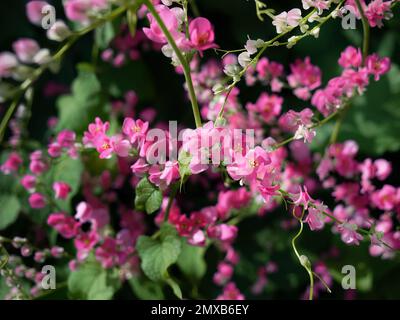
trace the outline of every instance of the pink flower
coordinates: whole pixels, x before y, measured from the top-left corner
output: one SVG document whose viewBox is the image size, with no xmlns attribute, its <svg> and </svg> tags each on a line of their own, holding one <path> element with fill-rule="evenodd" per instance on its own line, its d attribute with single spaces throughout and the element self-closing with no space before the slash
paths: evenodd
<svg viewBox="0 0 400 320">
<path fill-rule="evenodd" d="M 101 239 L 96 231 L 90 231 L 90 232 L 78 234 L 74 240 L 74 244 L 76 249 L 77 249 L 77 258 L 80 262 L 86 259 L 90 252 L 98 242 Z"/>
<path fill-rule="evenodd" d="M 118 256 L 117 245 L 116 240 L 110 237 L 107 237 L 101 246 L 96 249 L 95 254 L 96 258 L 101 264 L 103 268 L 110 268 L 114 266 L 118 261 Z"/>
<path fill-rule="evenodd" d="M 80 225 L 72 216 L 68 216 L 67 214 L 63 213 L 53 213 L 48 217 L 47 224 L 52 227 L 60 234 L 65 238 L 68 239 L 74 238 L 77 235 Z"/>
<path fill-rule="evenodd" d="M 383 26 L 383 22 L 381 22 L 385 19 L 390 19 L 393 15 L 391 11 L 391 7 L 392 1 L 373 0 L 375 1 L 370 2 L 368 6 L 365 11 L 365 16 L 366 16 L 371 27 L 375 27 L 376 26 L 381 27 Z"/>
<path fill-rule="evenodd" d="M 374 165 L 376 170 L 376 174 L 375 174 L 378 179 L 382 181 L 386 179 L 390 174 L 392 170 L 392 168 L 391 163 L 384 159 L 378 159 L 374 161 Z"/>
<path fill-rule="evenodd" d="M 167 28 L 170 33 L 176 38 L 178 34 L 179 21 L 173 11 L 167 7 L 162 5 L 155 6 L 157 11 Z M 147 37 L 151 40 L 155 42 L 165 44 L 167 40 L 163 32 L 154 17 L 150 14 L 147 15 L 150 24 L 150 28 L 143 28 L 143 31 Z"/>
<path fill-rule="evenodd" d="M 36 25 L 40 25 L 43 17 L 42 11 L 43 7 L 47 6 L 48 4 L 47 2 L 43 1 L 31 1 L 26 4 L 26 13 L 29 21 L 34 24 Z"/>
<path fill-rule="evenodd" d="M 71 188 L 67 183 L 63 182 L 54 182 L 53 187 L 53 189 L 55 193 L 55 198 L 57 199 L 61 199 L 65 200 L 68 196 L 68 195 L 71 191 Z"/>
<path fill-rule="evenodd" d="M 214 274 L 213 278 L 213 282 L 218 285 L 223 285 L 228 281 L 230 280 L 232 276 L 234 271 L 232 265 L 229 264 L 225 262 L 221 262 L 218 264 L 217 271 L 218 269 L 217 273 Z"/>
<path fill-rule="evenodd" d="M 314 202 L 314 201 L 308 193 L 307 190 L 307 189 L 304 185 L 304 190 L 300 187 L 299 186 L 300 191 L 298 194 L 294 195 L 291 196 L 295 206 L 302 206 L 306 211 L 309 207 L 309 204 Z"/>
<path fill-rule="evenodd" d="M 49 144 L 48 149 L 48 153 L 51 157 L 55 158 L 59 157 L 62 153 L 62 146 L 56 142 L 57 143 L 53 143 Z"/>
<path fill-rule="evenodd" d="M 70 21 L 76 21 L 85 24 L 89 22 L 88 12 L 91 8 L 91 4 L 90 1 L 86 0 L 67 0 L 64 5 L 65 13 L 68 19 L 72 20 Z"/>
<path fill-rule="evenodd" d="M 165 182 L 167 186 L 169 185 L 180 178 L 179 170 L 179 166 L 177 161 L 168 161 L 165 163 L 165 167 L 160 176 L 160 180 L 165 181 Z"/>
<path fill-rule="evenodd" d="M 11 76 L 14 69 L 18 66 L 18 62 L 14 54 L 9 52 L 3 52 L 1 53 L 0 54 L 0 79 L 3 78 L 9 77 Z"/>
<path fill-rule="evenodd" d="M 76 210 L 75 219 L 76 219 L 83 223 L 89 221 L 92 217 L 93 210 L 91 206 L 87 203 L 85 202 L 81 202 L 77 205 Z"/>
<path fill-rule="evenodd" d="M 221 241 L 226 242 L 231 242 L 235 239 L 237 235 L 238 229 L 236 226 L 225 224 L 219 224 L 221 225 L 211 226 L 207 229 L 207 233 L 210 238 L 215 238 Z"/>
<path fill-rule="evenodd" d="M 40 48 L 38 44 L 35 40 L 27 38 L 23 38 L 18 40 L 13 43 L 13 48 L 19 60 L 24 63 L 32 63 L 33 61 L 34 56 L 39 52 Z"/>
<path fill-rule="evenodd" d="M 302 125 L 307 127 L 311 125 L 312 125 L 312 121 L 313 113 L 311 109 L 307 108 L 305 108 L 300 112 L 296 112 L 292 110 L 290 110 L 279 118 L 279 124 L 285 131 L 295 132 L 301 124 Z"/>
<path fill-rule="evenodd" d="M 123 139 L 121 135 L 116 135 L 109 138 L 106 136 L 99 137 L 96 140 L 96 148 L 100 155 L 100 159 L 107 159 L 111 158 L 113 153 L 115 153 L 121 157 L 128 157 L 131 146 L 128 140 Z"/>
<path fill-rule="evenodd" d="M 255 178 L 259 170 L 264 168 L 264 166 L 269 164 L 271 161 L 266 151 L 260 147 L 257 147 L 248 151 L 244 157 L 238 153 L 235 156 L 234 163 L 227 166 L 227 170 L 230 176 L 235 180 L 246 179 L 250 180 Z"/>
<path fill-rule="evenodd" d="M 19 168 L 23 161 L 19 154 L 15 152 L 11 152 L 6 161 L 0 166 L 0 170 L 5 174 L 11 174 L 9 173 L 14 172 L 18 171 Z"/>
<path fill-rule="evenodd" d="M 249 111 L 258 112 L 262 117 L 265 122 L 268 123 L 280 114 L 283 102 L 283 98 L 279 96 L 275 95 L 269 95 L 263 92 L 258 98 L 256 104 L 249 103 L 245 106 Z"/>
<path fill-rule="evenodd" d="M 29 203 L 31 207 L 31 208 L 38 209 L 44 208 L 46 205 L 46 197 L 43 195 L 39 193 L 33 193 L 29 198 Z"/>
<path fill-rule="evenodd" d="M 341 54 L 341 55 L 338 62 L 341 67 L 346 68 L 351 68 L 349 67 L 357 68 L 361 66 L 362 64 L 362 56 L 361 51 L 359 48 L 351 47 L 353 46 L 348 46 Z"/>
<path fill-rule="evenodd" d="M 371 196 L 371 200 L 373 204 L 377 207 L 382 210 L 392 210 L 399 202 L 399 197 L 398 197 L 396 188 L 390 185 L 384 185 L 382 189 L 375 191 Z"/>
<path fill-rule="evenodd" d="M 184 215 L 181 215 L 177 220 L 175 223 L 175 226 L 180 236 L 186 237 L 190 236 L 194 225 L 192 221 Z"/>
<path fill-rule="evenodd" d="M 318 67 L 311 64 L 309 56 L 304 61 L 297 59 L 293 65 L 292 63 L 290 67 L 292 72 L 287 78 L 290 86 L 295 89 L 294 94 L 299 98 L 303 100 L 308 100 L 310 97 L 310 91 L 315 89 L 321 85 L 321 71 Z"/>
<path fill-rule="evenodd" d="M 56 139 L 59 145 L 65 148 L 67 148 L 72 147 L 75 141 L 76 137 L 76 136 L 75 132 L 68 130 L 63 130 L 57 135 L 57 139 Z"/>
<path fill-rule="evenodd" d="M 141 144 L 145 139 L 149 124 L 148 122 L 143 122 L 143 121 L 139 119 L 135 121 L 134 119 L 130 118 L 125 118 L 123 123 L 122 130 L 125 135 L 129 138 L 131 143 L 133 144 L 137 142 L 138 142 L 138 145 L 142 145 Z"/>
<path fill-rule="evenodd" d="M 36 183 L 36 177 L 32 175 L 25 175 L 21 180 L 21 184 L 27 191 L 31 191 L 34 190 Z"/>
<path fill-rule="evenodd" d="M 133 173 L 137 175 L 141 175 L 147 172 L 150 166 L 143 158 L 140 158 L 130 167 Z"/>
<path fill-rule="evenodd" d="M 391 66 L 391 62 L 389 57 L 380 58 L 377 54 L 373 54 L 369 56 L 368 56 L 366 60 L 366 66 L 369 74 L 375 75 L 374 76 L 374 80 L 377 81 L 380 79 L 380 76 L 386 73 L 390 70 Z"/>
<path fill-rule="evenodd" d="M 107 132 L 109 128 L 109 122 L 105 122 L 103 123 L 101 119 L 98 117 L 95 118 L 95 123 L 91 123 L 88 127 L 88 131 L 84 132 L 83 143 L 86 147 L 93 147 L 97 144 L 97 140 L 102 139 L 104 135 L 106 135 Z"/>
<path fill-rule="evenodd" d="M 243 294 L 237 289 L 236 285 L 232 282 L 230 282 L 224 287 L 223 291 L 224 292 L 215 299 L 220 300 L 244 300 L 245 298 Z"/>
<path fill-rule="evenodd" d="M 214 42 L 215 37 L 213 27 L 208 19 L 201 17 L 199 17 L 192 20 L 189 25 L 189 32 L 191 45 L 196 49 L 201 52 L 208 49 L 212 48 L 216 48 L 218 46 Z"/>
<path fill-rule="evenodd" d="M 203 231 L 202 230 L 198 230 L 192 233 L 192 235 L 188 238 L 188 242 L 190 245 L 197 246 L 204 246 L 206 241 L 206 239 Z"/>
<path fill-rule="evenodd" d="M 363 240 L 363 236 L 362 236 L 356 231 L 357 229 L 357 225 L 348 223 L 345 223 L 338 226 L 338 229 L 341 234 L 341 238 L 343 242 L 349 245 L 352 244 L 359 245 L 359 241 Z"/>
</svg>

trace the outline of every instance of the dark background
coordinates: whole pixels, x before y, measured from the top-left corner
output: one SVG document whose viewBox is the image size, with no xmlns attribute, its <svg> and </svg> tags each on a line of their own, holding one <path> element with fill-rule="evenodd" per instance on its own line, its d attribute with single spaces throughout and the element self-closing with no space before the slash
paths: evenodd
<svg viewBox="0 0 400 320">
<path fill-rule="evenodd" d="M 385 24 L 384 28 L 371 30 L 371 51 L 391 57 L 393 64 L 392 72 L 377 83 L 371 83 L 365 96 L 357 99 L 344 121 L 338 141 L 353 139 L 360 144 L 360 157 L 383 157 L 393 162 L 393 173 L 388 182 L 399 186 L 400 165 L 400 54 L 400 32 L 399 6 L 394 10 L 395 18 Z M 282 215 L 288 215 L 282 209 L 270 214 L 268 219 L 252 218 L 242 223 L 236 247 L 241 251 L 242 259 L 235 272 L 238 288 L 242 288 L 247 298 L 297 298 L 304 290 L 307 283 L 305 272 L 293 257 L 290 247 L 287 234 L 282 231 L 279 225 Z M 193 125 L 190 107 L 184 96 L 182 77 L 176 74 L 166 58 L 156 52 L 148 52 L 140 61 L 131 63 L 119 71 L 102 64 L 98 77 L 105 80 L 110 72 L 115 72 L 113 78 L 117 87 L 136 90 L 140 100 L 138 108 L 153 106 L 157 108 L 159 120 L 180 120 L 188 125 Z M 398 257 L 390 261 L 384 261 L 379 258 L 371 258 L 368 253 L 368 246 L 364 244 L 357 248 L 344 246 L 328 229 L 317 233 L 308 232 L 308 227 L 300 243 L 301 249 L 314 261 L 325 253 L 333 246 L 340 248 L 341 253 L 338 258 L 325 261 L 332 271 L 340 272 L 341 266 L 351 264 L 356 266 L 358 281 L 357 298 L 400 298 L 400 270 Z M 243 47 L 248 35 L 252 38 L 271 39 L 276 32 L 267 17 L 263 23 L 256 18 L 254 1 L 238 0 L 196 0 L 201 14 L 206 17 L 215 25 L 216 41 L 222 49 L 237 49 Z M 332 77 L 341 73 L 337 61 L 341 51 L 348 45 L 361 46 L 362 28 L 359 21 L 356 30 L 343 30 L 338 19 L 323 25 L 319 39 L 307 37 L 292 49 L 280 48 L 269 48 L 265 54 L 269 59 L 278 61 L 288 67 L 296 58 L 310 56 L 312 62 L 322 68 L 324 85 Z M 77 74 L 75 67 L 77 63 L 90 60 L 93 35 L 87 35 L 76 44 L 64 59 L 61 71 L 57 74 L 46 73 L 37 84 L 32 117 L 29 124 L 29 132 L 31 137 L 45 143 L 46 122 L 49 116 L 57 114 L 56 98 L 45 98 L 40 92 L 50 79 L 69 86 Z M 31 25 L 25 17 L 25 0 L 2 0 L 0 4 L 0 51 L 10 50 L 13 41 L 20 37 L 33 37 L 43 46 L 56 50 L 57 45 L 47 40 L 42 30 Z M 271 259 L 278 262 L 281 271 L 272 276 L 266 290 L 261 296 L 253 297 L 248 289 L 256 279 L 256 269 Z M 216 296 L 220 290 L 215 286 L 210 286 L 217 252 L 210 250 L 207 254 L 208 272 L 200 292 L 207 296 Z M 318 130 L 318 140 L 312 145 L 315 150 L 323 150 L 332 129 L 330 124 Z M 264 88 L 260 87 L 248 88 L 241 86 L 241 103 L 255 100 Z M 269 5 L 278 11 L 302 6 L 300 1 L 266 1 Z M 290 96 L 286 96 L 284 108 L 304 107 L 308 105 Z M 344 294 L 339 282 L 335 282 L 332 295 L 325 294 L 322 298 L 343 298 Z M 58 18 L 64 18 L 59 1 L 48 1 L 57 7 Z M 206 59 L 216 57 L 216 53 L 210 50 L 206 54 Z M 127 291 L 121 290 L 120 298 L 131 297 Z"/>
</svg>

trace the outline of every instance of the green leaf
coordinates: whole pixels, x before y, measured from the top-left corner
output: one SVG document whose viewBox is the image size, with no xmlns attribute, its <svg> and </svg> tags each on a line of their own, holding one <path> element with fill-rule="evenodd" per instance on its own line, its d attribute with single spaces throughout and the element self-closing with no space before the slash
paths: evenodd
<svg viewBox="0 0 400 320">
<path fill-rule="evenodd" d="M 180 288 L 176 281 L 170 277 L 166 279 L 167 284 L 170 286 L 173 291 L 173 292 L 178 298 L 182 300 L 182 293 Z"/>
<path fill-rule="evenodd" d="M 66 200 L 57 200 L 57 204 L 66 211 L 70 211 L 70 205 L 71 199 L 75 196 L 79 189 L 81 184 L 81 178 L 84 167 L 80 159 L 73 159 L 65 156 L 58 161 L 53 167 L 50 173 L 51 177 L 51 183 L 58 181 L 67 183 L 71 187 L 71 191 L 68 196 Z"/>
<path fill-rule="evenodd" d="M 192 246 L 183 241 L 181 252 L 178 259 L 177 264 L 181 270 L 188 278 L 198 281 L 202 279 L 206 272 L 207 267 L 204 259 L 204 255 L 207 248 L 201 247 Z"/>
<path fill-rule="evenodd" d="M 13 195 L 2 194 L 1 196 L 0 194 L 0 230 L 2 230 L 6 228 L 13 223 L 14 223 L 18 216 L 20 209 L 20 205 L 19 201 L 17 197 Z"/>
<path fill-rule="evenodd" d="M 162 201 L 162 192 L 154 185 L 149 181 L 147 177 L 143 177 L 137 185 L 136 188 L 135 204 L 135 208 L 140 211 L 145 211 L 149 214 L 153 213 L 161 207 Z"/>
<path fill-rule="evenodd" d="M 176 262 L 181 251 L 181 243 L 180 239 L 177 235 L 175 229 L 171 226 L 165 224 L 160 231 L 160 236 L 156 239 L 146 236 L 139 237 L 136 247 L 141 259 L 141 266 L 143 271 L 147 277 L 154 281 L 165 281 L 169 278 L 168 271 L 169 267 Z"/>
<path fill-rule="evenodd" d="M 179 153 L 178 159 L 179 167 L 180 178 L 181 176 L 180 183 L 180 189 L 181 189 L 184 182 L 185 178 L 190 176 L 191 175 L 191 171 L 189 167 L 192 158 L 191 154 L 183 150 Z"/>
<path fill-rule="evenodd" d="M 99 263 L 94 261 L 89 261 L 78 267 L 78 270 L 71 273 L 68 279 L 68 284 L 69 294 L 71 298 L 76 299 L 99 300 L 110 300 L 119 287 L 120 284 L 117 277 L 117 274 L 110 274 L 110 271 L 103 269 Z"/>
<path fill-rule="evenodd" d="M 103 50 L 106 49 L 109 45 L 111 41 L 115 36 L 115 30 L 112 22 L 107 22 L 95 30 L 95 41 L 98 47 L 98 48 Z"/>
<path fill-rule="evenodd" d="M 165 298 L 163 293 L 161 284 L 151 281 L 147 278 L 143 276 L 144 277 L 135 277 L 129 280 L 129 283 L 136 296 L 140 299 L 145 300 L 162 300 Z"/>
<path fill-rule="evenodd" d="M 56 130 L 69 129 L 78 133 L 82 133 L 87 127 L 90 122 L 92 122 L 95 117 L 104 115 L 104 107 L 106 103 L 102 92 L 100 83 L 94 73 L 86 69 L 84 71 L 81 67 L 78 77 L 74 81 L 72 85 L 72 93 L 68 95 L 64 95 L 59 98 L 56 103 L 59 113 L 59 121 Z"/>
</svg>

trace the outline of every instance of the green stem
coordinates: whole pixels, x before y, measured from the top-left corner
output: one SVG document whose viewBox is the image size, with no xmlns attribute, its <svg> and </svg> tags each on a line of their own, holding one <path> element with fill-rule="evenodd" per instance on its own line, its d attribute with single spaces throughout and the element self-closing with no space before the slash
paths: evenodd
<svg viewBox="0 0 400 320">
<path fill-rule="evenodd" d="M 291 242 L 294 252 L 302 266 L 305 268 L 309 276 L 310 281 L 310 285 L 309 300 L 313 300 L 314 281 L 313 274 L 311 267 L 306 264 L 302 259 L 297 249 L 296 245 L 296 241 L 300 236 L 302 234 L 304 225 L 303 220 L 303 218 L 305 211 L 304 207 L 300 218 L 296 217 L 294 213 L 294 208 L 293 211 L 293 216 L 298 220 L 300 224 L 300 228 L 298 232 L 293 238 Z"/>
<path fill-rule="evenodd" d="M 164 222 L 168 222 L 168 219 L 169 215 L 173 202 L 178 190 L 179 184 L 177 183 L 173 185 L 172 186 L 170 192 L 169 198 L 168 202 L 167 207 L 164 214 Z"/>
<path fill-rule="evenodd" d="M 355 0 L 359 12 L 360 12 L 363 28 L 363 63 L 364 65 L 368 54 L 369 48 L 370 29 L 369 25 L 368 20 L 366 17 L 360 1 L 361 0 Z"/>
<path fill-rule="evenodd" d="M 190 72 L 190 68 L 186 59 L 178 47 L 176 43 L 154 6 L 150 0 L 143 0 L 146 6 L 157 22 L 175 53 L 178 59 L 182 66 L 187 85 L 193 113 L 195 121 L 196 127 L 201 127 L 202 125 L 200 113 L 195 92 Z"/>
</svg>

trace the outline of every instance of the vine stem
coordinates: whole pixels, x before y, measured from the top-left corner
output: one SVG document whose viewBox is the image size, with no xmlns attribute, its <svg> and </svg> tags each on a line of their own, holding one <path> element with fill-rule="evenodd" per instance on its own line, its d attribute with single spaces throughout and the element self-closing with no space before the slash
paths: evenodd
<svg viewBox="0 0 400 320">
<path fill-rule="evenodd" d="M 294 252 L 302 266 L 305 268 L 309 276 L 310 282 L 309 300 L 313 300 L 314 283 L 314 279 L 313 274 L 311 267 L 306 263 L 310 261 L 304 262 L 299 253 L 296 246 L 296 241 L 300 236 L 302 234 L 304 225 L 303 221 L 303 217 L 305 212 L 305 210 L 303 206 L 302 214 L 300 218 L 298 217 L 294 214 L 294 208 L 293 211 L 293 216 L 298 220 L 300 224 L 300 228 L 298 232 L 293 238 L 291 242 Z"/>
<path fill-rule="evenodd" d="M 168 220 L 169 215 L 173 202 L 178 190 L 178 183 L 177 183 L 173 185 L 172 185 L 170 193 L 168 202 L 164 215 L 164 223 L 169 221 Z"/>
<path fill-rule="evenodd" d="M 71 35 L 66 43 L 62 45 L 50 59 L 49 62 L 46 63 L 34 70 L 31 76 L 21 83 L 21 84 L 13 93 L 14 98 L 12 102 L 0 124 L 0 143 L 3 141 L 4 135 L 8 124 L 15 110 L 18 105 L 20 99 L 26 90 L 30 88 L 42 75 L 53 63 L 58 61 L 62 59 L 66 52 L 72 47 L 75 42 L 88 33 L 94 30 L 105 23 L 113 20 L 125 12 L 129 7 L 128 5 L 124 5 L 114 10 L 104 17 L 99 19 L 89 26 Z"/>
<path fill-rule="evenodd" d="M 370 29 L 369 25 L 368 20 L 366 17 L 360 1 L 361 0 L 355 0 L 359 12 L 360 12 L 363 28 L 363 63 L 365 66 L 365 62 L 368 54 L 369 48 Z"/>
<path fill-rule="evenodd" d="M 171 34 L 164 23 L 162 19 L 153 5 L 150 0 L 143 0 L 144 3 L 157 22 L 168 41 L 175 53 L 178 59 L 182 66 L 184 74 L 188 89 L 190 99 L 195 122 L 197 128 L 202 126 L 201 118 L 196 96 L 193 84 L 189 65 L 185 57 L 180 50 L 177 45 Z"/>
</svg>

